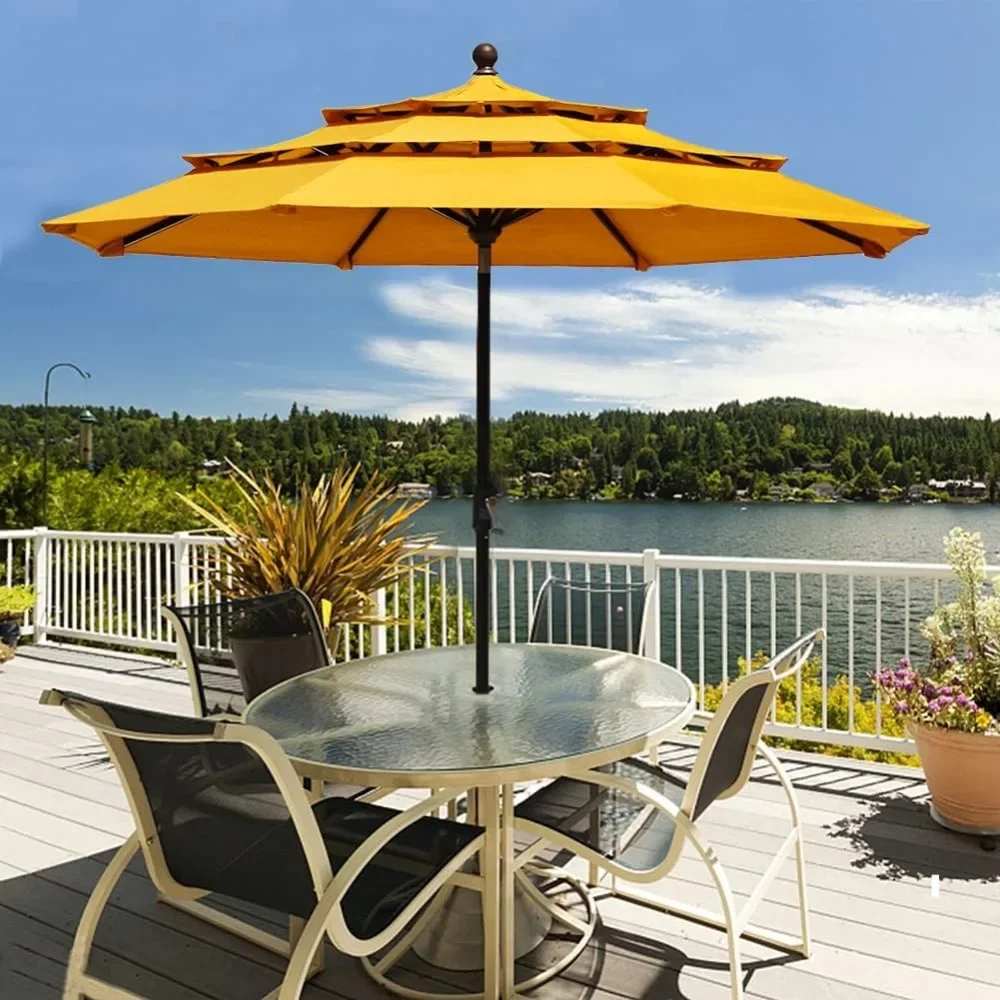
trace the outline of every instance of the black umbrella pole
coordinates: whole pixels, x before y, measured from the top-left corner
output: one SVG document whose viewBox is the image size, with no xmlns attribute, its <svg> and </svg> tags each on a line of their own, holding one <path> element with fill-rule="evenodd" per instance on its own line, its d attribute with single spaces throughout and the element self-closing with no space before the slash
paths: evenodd
<svg viewBox="0 0 1000 1000">
<path fill-rule="evenodd" d="M 476 540 L 475 581 L 476 673 L 475 693 L 486 694 L 492 690 L 489 677 L 490 559 L 490 539 L 492 524 L 489 502 L 491 491 L 490 390 L 490 316 L 492 247 L 488 244 L 478 246 L 476 370 L 477 392 L 476 418 L 477 424 L 477 474 L 473 522 Z"/>
</svg>

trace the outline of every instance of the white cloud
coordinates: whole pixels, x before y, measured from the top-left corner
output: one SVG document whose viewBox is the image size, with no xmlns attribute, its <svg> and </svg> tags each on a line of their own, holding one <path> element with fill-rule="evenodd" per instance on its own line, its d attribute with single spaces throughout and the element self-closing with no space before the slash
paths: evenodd
<svg viewBox="0 0 1000 1000">
<path fill-rule="evenodd" d="M 628 401 L 633 405 L 656 405 L 659 388 L 653 388 L 651 381 L 669 376 L 676 363 L 668 359 L 642 358 L 610 364 L 596 355 L 579 356 L 572 352 L 560 353 L 527 352 L 500 348 L 491 352 L 492 395 L 495 400 L 505 400 L 521 392 L 551 392 L 575 403 L 601 401 L 605 404 Z M 374 339 L 365 349 L 371 360 L 418 377 L 428 378 L 434 384 L 450 386 L 453 394 L 471 401 L 475 392 L 475 361 L 473 345 L 441 340 L 407 341 L 386 337 Z"/>
<path fill-rule="evenodd" d="M 491 309 L 493 326 L 497 330 L 512 335 L 544 336 L 559 339 L 576 336 L 585 331 L 648 333 L 659 336 L 663 334 L 652 327 L 657 313 L 645 293 L 622 285 L 612 292 L 590 291 L 579 297 L 557 289 L 526 292 L 493 290 Z M 476 321 L 476 294 L 473 288 L 442 279 L 433 278 L 422 281 L 393 283 L 382 288 L 383 299 L 393 312 L 421 321 L 468 331 L 474 329 Z M 628 305 L 627 311 L 622 310 L 623 303 Z"/>
<path fill-rule="evenodd" d="M 918 413 L 977 414 L 1000 408 L 995 378 L 1000 366 L 1000 291 L 968 295 L 919 293 L 899 294 L 861 287 L 820 288 L 787 295 L 755 295 L 674 281 L 644 279 L 596 289 L 528 289 L 498 292 L 494 298 L 493 392 L 496 399 L 514 400 L 522 392 L 548 392 L 569 406 L 703 407 L 736 398 L 746 401 L 774 396 L 799 396 L 841 405 Z M 470 411 L 474 392 L 473 363 L 474 298 L 471 290 L 442 279 L 388 285 L 383 298 L 394 313 L 438 327 L 441 336 L 413 341 L 390 336 L 373 339 L 365 348 L 369 358 L 439 392 L 442 385 Z M 528 347 L 544 334 L 573 339 Z"/>
</svg>

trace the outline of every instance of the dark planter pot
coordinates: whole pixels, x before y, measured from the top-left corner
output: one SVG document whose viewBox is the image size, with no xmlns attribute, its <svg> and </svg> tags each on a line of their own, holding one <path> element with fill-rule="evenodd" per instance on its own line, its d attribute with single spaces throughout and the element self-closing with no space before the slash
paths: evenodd
<svg viewBox="0 0 1000 1000">
<path fill-rule="evenodd" d="M 0 622 L 0 641 L 12 648 L 16 648 L 20 639 L 21 631 L 21 626 L 19 621 L 4 620 Z"/>
<path fill-rule="evenodd" d="M 317 661 L 316 641 L 312 635 L 305 635 L 250 638 L 231 638 L 231 646 L 234 663 L 248 701 L 282 681 L 324 665 Z"/>
</svg>

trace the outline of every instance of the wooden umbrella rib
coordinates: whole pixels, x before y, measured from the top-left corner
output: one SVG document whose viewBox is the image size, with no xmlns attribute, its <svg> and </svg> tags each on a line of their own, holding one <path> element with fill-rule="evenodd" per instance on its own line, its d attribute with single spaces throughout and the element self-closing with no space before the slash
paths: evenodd
<svg viewBox="0 0 1000 1000">
<path fill-rule="evenodd" d="M 610 217 L 604 209 L 591 209 L 594 215 L 621 247 L 630 257 L 636 270 L 644 271 L 648 269 L 648 262 L 643 258 L 629 241 Z"/>
<path fill-rule="evenodd" d="M 353 267 L 356 255 L 361 249 L 374 231 L 382 221 L 390 209 L 384 207 L 377 210 L 374 215 L 348 250 L 345 256 L 348 270 Z"/>
<path fill-rule="evenodd" d="M 123 252 L 136 244 L 183 223 L 195 217 L 193 214 L 167 216 L 130 233 L 109 245 L 108 253 L 101 247 L 101 255 L 114 256 L 119 243 Z"/>
<path fill-rule="evenodd" d="M 826 234 L 855 246 L 866 256 L 877 259 L 883 259 L 887 254 L 886 249 L 876 242 L 859 236 L 820 220 L 801 218 L 798 221 Z"/>
<path fill-rule="evenodd" d="M 470 220 L 465 217 L 462 213 L 454 209 L 448 208 L 436 207 L 431 209 L 432 212 L 454 223 L 467 227 L 470 225 Z"/>
</svg>

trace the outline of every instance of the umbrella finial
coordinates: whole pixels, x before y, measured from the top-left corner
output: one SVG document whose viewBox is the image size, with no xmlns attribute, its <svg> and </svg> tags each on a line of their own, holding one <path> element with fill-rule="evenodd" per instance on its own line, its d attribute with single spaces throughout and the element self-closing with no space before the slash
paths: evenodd
<svg viewBox="0 0 1000 1000">
<path fill-rule="evenodd" d="M 473 60 L 477 68 L 474 72 L 474 75 L 496 75 L 495 63 L 498 61 L 498 53 L 496 47 L 490 43 L 480 43 L 474 49 L 472 55 Z"/>
</svg>

